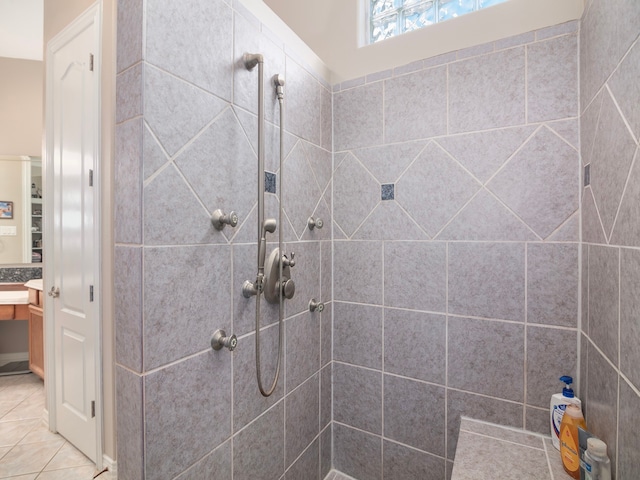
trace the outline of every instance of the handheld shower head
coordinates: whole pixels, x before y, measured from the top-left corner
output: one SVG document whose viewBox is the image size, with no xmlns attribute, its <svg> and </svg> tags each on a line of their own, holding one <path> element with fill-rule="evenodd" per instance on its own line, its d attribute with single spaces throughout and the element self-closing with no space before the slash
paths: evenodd
<svg viewBox="0 0 640 480">
<path fill-rule="evenodd" d="M 276 88 L 276 93 L 277 97 L 279 100 L 283 100 L 284 94 L 284 88 L 285 80 L 283 75 L 277 74 L 273 76 L 273 81 Z"/>
<path fill-rule="evenodd" d="M 272 218 L 267 218 L 263 223 L 263 237 L 267 232 L 271 233 L 275 232 L 277 224 L 276 219 Z"/>
</svg>

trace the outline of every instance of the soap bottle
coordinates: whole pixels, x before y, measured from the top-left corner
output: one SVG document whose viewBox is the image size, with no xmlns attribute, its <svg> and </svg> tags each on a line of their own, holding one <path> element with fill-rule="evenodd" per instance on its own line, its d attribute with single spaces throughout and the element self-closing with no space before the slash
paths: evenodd
<svg viewBox="0 0 640 480">
<path fill-rule="evenodd" d="M 560 376 L 560 381 L 566 384 L 561 393 L 559 393 L 552 395 L 550 403 L 550 427 L 552 443 L 555 448 L 559 450 L 560 448 L 559 437 L 560 431 L 560 427 L 565 409 L 568 404 L 575 404 L 581 407 L 581 401 L 574 395 L 574 391 L 571 387 L 573 380 L 571 376 Z"/>
<path fill-rule="evenodd" d="M 564 469 L 572 478 L 580 480 L 580 457 L 579 450 L 578 427 L 586 428 L 586 424 L 580 407 L 574 404 L 568 404 L 565 410 L 560 428 L 560 453 Z"/>
<path fill-rule="evenodd" d="M 610 461 L 607 455 L 607 445 L 602 441 L 595 437 L 587 439 L 587 449 L 583 458 L 584 462 L 585 480 L 611 480 L 611 468 Z"/>
</svg>

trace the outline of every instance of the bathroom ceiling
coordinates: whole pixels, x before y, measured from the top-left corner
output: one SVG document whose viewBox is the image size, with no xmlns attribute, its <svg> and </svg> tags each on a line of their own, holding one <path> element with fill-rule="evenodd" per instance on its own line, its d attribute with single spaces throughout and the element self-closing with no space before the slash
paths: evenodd
<svg viewBox="0 0 640 480">
<path fill-rule="evenodd" d="M 0 0 L 0 57 L 5 57 L 38 60 L 43 60 L 43 0 Z"/>
<path fill-rule="evenodd" d="M 358 0 L 262 0 L 326 63 L 330 63 L 332 45 L 347 45 L 353 42 L 353 23 L 347 24 L 347 28 L 343 28 L 345 16 L 351 18 L 357 9 Z"/>
</svg>

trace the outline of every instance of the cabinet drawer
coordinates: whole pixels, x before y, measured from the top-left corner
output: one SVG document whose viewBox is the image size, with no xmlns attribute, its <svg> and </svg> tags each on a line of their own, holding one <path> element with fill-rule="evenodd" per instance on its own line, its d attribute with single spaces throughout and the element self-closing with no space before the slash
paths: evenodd
<svg viewBox="0 0 640 480">
<path fill-rule="evenodd" d="M 0 305 L 0 320 L 28 320 L 28 305 L 24 304 L 20 304 L 14 305 L 10 304 L 8 305 Z"/>
<path fill-rule="evenodd" d="M 0 320 L 13 320 L 15 315 L 15 309 L 14 305 L 0 305 Z"/>
<path fill-rule="evenodd" d="M 43 306 L 43 298 L 42 291 L 36 289 L 30 288 L 29 291 L 29 302 L 31 305 L 35 305 L 41 307 Z"/>
</svg>

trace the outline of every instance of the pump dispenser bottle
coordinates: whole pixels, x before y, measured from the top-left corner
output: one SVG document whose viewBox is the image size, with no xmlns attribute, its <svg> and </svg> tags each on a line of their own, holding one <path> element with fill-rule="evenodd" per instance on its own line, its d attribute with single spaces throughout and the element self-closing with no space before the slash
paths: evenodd
<svg viewBox="0 0 640 480">
<path fill-rule="evenodd" d="M 574 404 L 581 408 L 581 401 L 575 396 L 571 385 L 573 381 L 572 377 L 568 376 L 561 376 L 560 381 L 566 384 L 561 393 L 552 395 L 550 403 L 550 427 L 552 443 L 555 448 L 559 450 L 560 446 L 559 439 L 561 422 L 567 405 Z"/>
<path fill-rule="evenodd" d="M 566 408 L 560 428 L 560 449 L 561 459 L 565 470 L 573 479 L 580 480 L 580 458 L 579 447 L 578 426 L 586 430 L 586 424 L 580 407 L 574 404 L 569 404 Z"/>
</svg>

